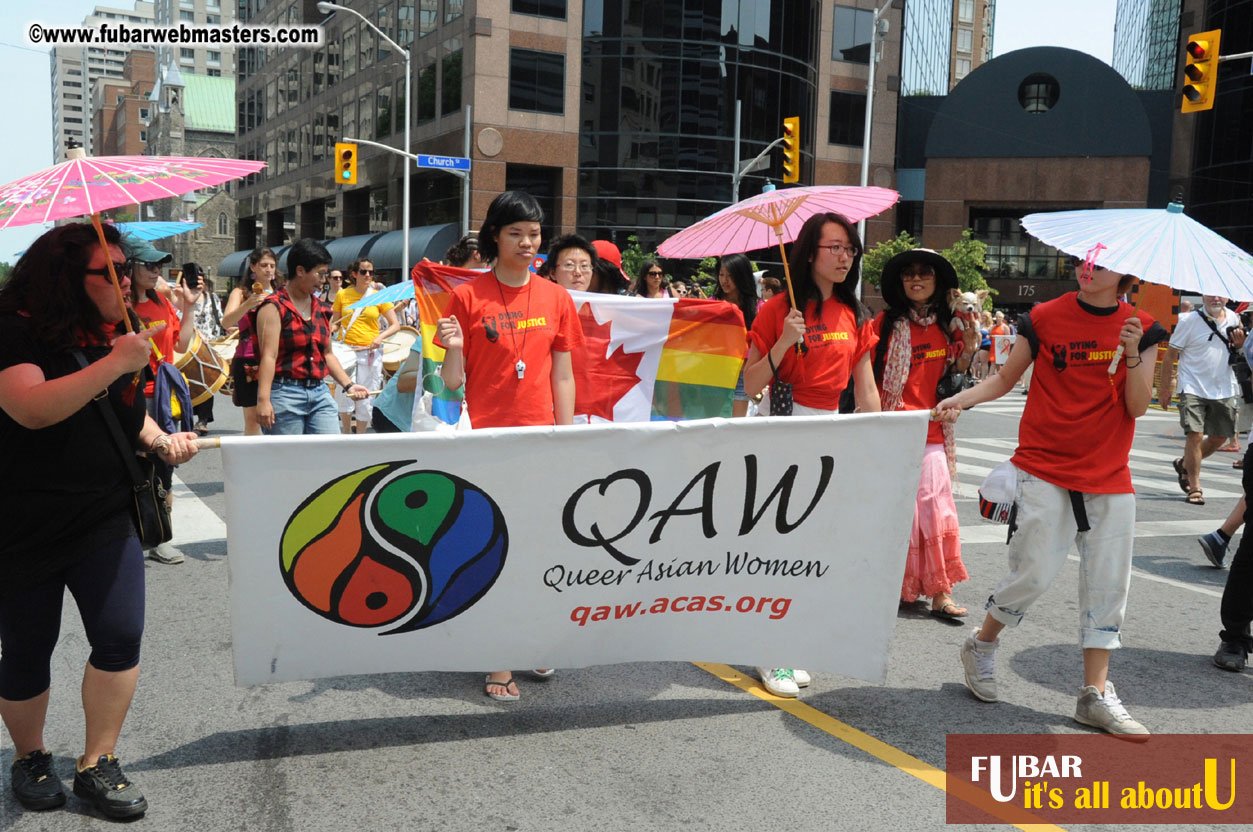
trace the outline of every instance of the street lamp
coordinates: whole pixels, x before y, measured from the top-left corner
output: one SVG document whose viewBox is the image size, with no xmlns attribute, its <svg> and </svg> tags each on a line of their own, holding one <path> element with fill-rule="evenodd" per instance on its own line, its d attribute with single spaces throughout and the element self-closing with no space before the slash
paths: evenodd
<svg viewBox="0 0 1253 832">
<path fill-rule="evenodd" d="M 412 100 L 410 87 L 412 74 L 410 50 L 399 45 L 361 13 L 345 6 L 323 0 L 315 5 L 319 12 L 327 16 L 335 11 L 343 11 L 354 15 L 374 31 L 384 41 L 398 52 L 403 53 L 405 64 L 405 113 L 404 150 L 407 155 L 411 149 L 411 114 Z M 407 158 L 404 164 L 402 220 L 403 224 L 402 259 L 401 279 L 408 277 L 410 266 L 409 248 L 410 240 L 410 177 L 409 162 Z"/>
</svg>

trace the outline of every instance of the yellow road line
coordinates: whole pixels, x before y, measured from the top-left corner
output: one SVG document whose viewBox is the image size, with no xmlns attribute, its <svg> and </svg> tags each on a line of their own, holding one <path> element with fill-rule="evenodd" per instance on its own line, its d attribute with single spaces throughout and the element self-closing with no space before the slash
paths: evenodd
<svg viewBox="0 0 1253 832">
<path fill-rule="evenodd" d="M 794 698 L 777 697 L 767 692 L 758 681 L 742 674 L 726 664 L 699 662 L 692 662 L 695 666 L 834 737 L 855 747 L 872 756 L 901 770 L 946 793 L 950 791 L 945 771 L 939 769 Z M 1025 815 L 1025 810 L 995 805 L 987 794 L 955 778 L 954 793 L 979 798 L 977 806 L 995 814 L 994 809 L 1010 809 L 1017 818 Z M 1017 828 L 1031 832 L 1064 831 L 1061 827 L 1045 823 L 1019 823 L 1007 818 L 1002 818 Z"/>
</svg>

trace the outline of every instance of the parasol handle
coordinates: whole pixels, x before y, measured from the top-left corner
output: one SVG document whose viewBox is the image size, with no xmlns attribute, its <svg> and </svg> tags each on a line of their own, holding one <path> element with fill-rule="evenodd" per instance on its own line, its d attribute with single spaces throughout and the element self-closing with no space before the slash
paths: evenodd
<svg viewBox="0 0 1253 832">
<path fill-rule="evenodd" d="M 1119 362 L 1125 354 L 1125 346 L 1120 342 L 1116 350 L 1113 358 L 1109 366 L 1108 371 L 1112 383 L 1114 374 L 1116 374 Z M 1133 309 L 1133 314 L 1138 311 L 1143 296 L 1143 292 L 1137 292 L 1136 302 Z"/>
<path fill-rule="evenodd" d="M 784 244 L 781 225 L 771 225 L 776 234 L 785 272 L 785 284 L 787 288 L 790 303 L 792 308 L 798 308 L 790 273 L 790 266 Z M 797 354 L 802 355 L 807 352 L 807 348 L 804 342 L 804 335 L 801 340 L 796 343 L 795 348 Z"/>
<path fill-rule="evenodd" d="M 121 289 L 119 280 L 114 268 L 112 258 L 108 252 L 108 244 L 104 235 L 99 213 L 95 212 L 91 214 L 91 222 L 96 230 L 101 248 L 105 253 L 106 265 L 119 303 L 123 312 L 123 321 L 128 334 L 134 332 L 129 315 L 127 313 L 127 305 Z"/>
</svg>

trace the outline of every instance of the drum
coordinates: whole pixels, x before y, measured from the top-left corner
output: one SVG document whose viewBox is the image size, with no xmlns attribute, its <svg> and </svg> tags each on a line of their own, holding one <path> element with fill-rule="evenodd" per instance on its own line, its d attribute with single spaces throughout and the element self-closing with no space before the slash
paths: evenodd
<svg viewBox="0 0 1253 832">
<path fill-rule="evenodd" d="M 383 347 L 383 367 L 389 377 L 395 374 L 408 356 L 414 344 L 420 339 L 418 328 L 403 326 L 389 337 Z"/>
<path fill-rule="evenodd" d="M 222 365 L 228 369 L 218 393 L 231 398 L 233 391 L 233 380 L 229 372 L 238 344 L 238 333 L 235 332 L 213 341 L 210 345 L 218 357 Z"/>
<path fill-rule="evenodd" d="M 192 405 L 199 405 L 220 390 L 229 376 L 229 362 L 224 364 L 211 346 L 203 340 L 198 331 L 194 333 L 187 352 L 174 354 L 174 365 L 182 372 L 187 381 L 192 397 Z"/>
</svg>

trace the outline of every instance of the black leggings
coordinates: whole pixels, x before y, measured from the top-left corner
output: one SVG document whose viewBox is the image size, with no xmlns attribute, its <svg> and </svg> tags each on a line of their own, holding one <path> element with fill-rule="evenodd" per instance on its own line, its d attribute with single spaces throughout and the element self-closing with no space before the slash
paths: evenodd
<svg viewBox="0 0 1253 832">
<path fill-rule="evenodd" d="M 105 672 L 121 672 L 138 666 L 144 621 L 145 592 L 143 551 L 137 537 L 130 536 L 113 541 L 85 556 L 70 567 L 28 591 L 0 601 L 0 698 L 15 701 L 29 700 L 49 689 L 51 658 L 59 636 L 65 588 L 74 596 L 91 650 L 89 661 L 92 667 Z"/>
</svg>

